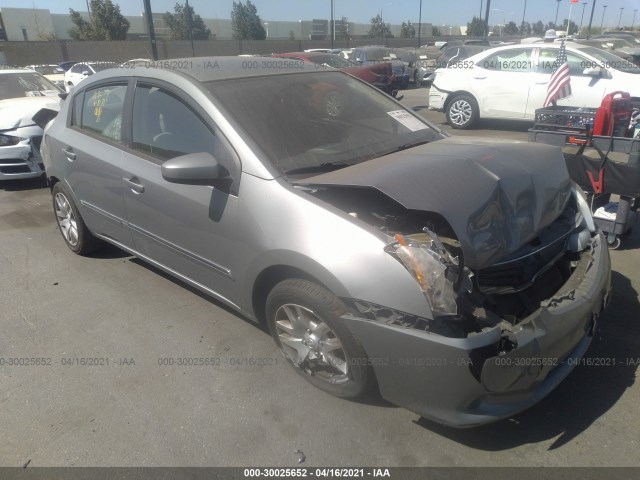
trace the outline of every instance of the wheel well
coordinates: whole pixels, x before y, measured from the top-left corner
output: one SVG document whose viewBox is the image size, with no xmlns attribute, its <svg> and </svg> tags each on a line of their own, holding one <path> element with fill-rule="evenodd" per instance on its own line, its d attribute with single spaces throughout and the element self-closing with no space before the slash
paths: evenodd
<svg viewBox="0 0 640 480">
<path fill-rule="evenodd" d="M 252 295 L 252 305 L 255 316 L 261 322 L 266 322 L 266 317 L 265 306 L 267 297 L 275 285 L 284 280 L 291 278 L 299 278 L 311 281 L 330 291 L 330 289 L 316 278 L 304 271 L 297 268 L 285 265 L 275 265 L 268 268 L 261 272 L 254 283 Z"/>
<path fill-rule="evenodd" d="M 58 180 L 57 177 L 53 176 L 47 178 L 47 182 L 50 189 L 52 190 L 55 184 L 59 182 L 59 178 Z"/>
</svg>

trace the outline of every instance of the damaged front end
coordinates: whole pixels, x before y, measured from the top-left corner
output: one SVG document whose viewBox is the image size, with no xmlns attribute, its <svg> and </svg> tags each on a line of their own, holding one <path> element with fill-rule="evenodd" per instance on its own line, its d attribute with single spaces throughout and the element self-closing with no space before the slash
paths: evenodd
<svg viewBox="0 0 640 480">
<path fill-rule="evenodd" d="M 377 188 L 351 188 L 344 185 L 317 185 L 313 195 L 335 206 L 386 235 L 390 239 L 383 251 L 395 258 L 415 280 L 430 309 L 430 315 L 402 312 L 368 300 L 353 298 L 344 299 L 352 311 L 342 319 L 365 349 L 376 373 L 382 396 L 388 400 L 441 423 L 459 427 L 478 425 L 510 416 L 529 407 L 544 397 L 569 373 L 586 351 L 610 292 L 610 261 L 605 239 L 595 229 L 588 206 L 580 190 L 571 185 L 556 197 L 563 200 L 553 203 L 559 211 L 531 235 L 510 251 L 487 233 L 497 231 L 489 221 L 483 232 L 475 225 L 467 229 L 462 239 L 448 218 L 438 213 L 410 209 Z M 487 261 L 480 261 L 479 249 L 469 249 L 474 241 L 485 249 Z M 527 218 L 513 216 L 525 224 Z M 484 205 L 482 211 L 492 210 Z"/>
</svg>

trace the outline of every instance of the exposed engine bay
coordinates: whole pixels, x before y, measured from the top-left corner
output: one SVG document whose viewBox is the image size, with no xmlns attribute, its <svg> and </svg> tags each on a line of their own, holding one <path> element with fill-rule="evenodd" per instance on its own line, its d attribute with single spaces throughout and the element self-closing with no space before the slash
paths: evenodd
<svg viewBox="0 0 640 480">
<path fill-rule="evenodd" d="M 402 262 L 419 284 L 430 305 L 434 319 L 424 319 L 391 310 L 371 303 L 351 300 L 351 305 L 358 313 L 376 321 L 428 331 L 449 337 L 463 338 L 499 325 L 506 333 L 558 292 L 575 270 L 583 255 L 588 253 L 591 234 L 585 226 L 575 197 L 571 198 L 558 218 L 514 252 L 490 266 L 472 270 L 465 265 L 464 253 L 451 225 L 440 214 L 407 209 L 375 188 L 326 186 L 314 188 L 309 193 L 388 235 L 390 242 L 385 250 Z M 508 351 L 510 345 L 502 345 Z M 508 334 L 503 341 L 508 343 Z"/>
</svg>

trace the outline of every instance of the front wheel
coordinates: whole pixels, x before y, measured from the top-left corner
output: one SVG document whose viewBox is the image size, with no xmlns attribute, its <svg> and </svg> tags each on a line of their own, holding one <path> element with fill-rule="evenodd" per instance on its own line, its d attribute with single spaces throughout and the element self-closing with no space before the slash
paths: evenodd
<svg viewBox="0 0 640 480">
<path fill-rule="evenodd" d="M 446 119 L 450 126 L 455 129 L 467 129 L 472 127 L 477 121 L 479 117 L 479 109 L 475 99 L 468 95 L 456 95 L 448 104 L 446 110 Z"/>
<path fill-rule="evenodd" d="M 361 396 L 369 390 L 373 383 L 373 372 L 369 364 L 366 354 L 339 317 L 347 312 L 347 308 L 340 299 L 322 287 L 310 281 L 299 279 L 290 279 L 281 282 L 274 287 L 267 298 L 266 309 L 268 326 L 276 343 L 296 371 L 315 386 L 338 397 L 353 398 Z"/>
</svg>

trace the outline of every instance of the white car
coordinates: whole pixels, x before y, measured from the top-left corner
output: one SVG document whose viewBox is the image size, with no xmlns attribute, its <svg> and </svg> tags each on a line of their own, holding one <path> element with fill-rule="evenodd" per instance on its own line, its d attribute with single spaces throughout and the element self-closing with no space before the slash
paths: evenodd
<svg viewBox="0 0 640 480">
<path fill-rule="evenodd" d="M 41 176 L 45 171 L 40 151 L 40 147 L 43 131 L 31 118 L 43 108 L 59 111 L 61 100 L 59 96 L 63 91 L 35 71 L 24 69 L 0 70 L 0 181 L 31 178 Z"/>
<path fill-rule="evenodd" d="M 51 64 L 44 64 L 42 65 L 30 65 L 26 67 L 39 73 L 49 80 L 57 86 L 64 89 L 64 77 L 65 71 L 59 65 Z"/>
<path fill-rule="evenodd" d="M 118 67 L 118 64 L 114 62 L 107 62 L 102 61 L 98 62 L 78 62 L 65 72 L 64 79 L 64 83 L 66 91 L 69 92 L 79 83 L 85 78 L 97 72 L 111 68 Z"/>
<path fill-rule="evenodd" d="M 479 118 L 495 118 L 533 121 L 536 110 L 543 107 L 549 82 L 560 45 L 556 43 L 502 46 L 482 52 L 447 68 L 437 70 L 429 95 L 429 108 L 445 112 L 448 123 L 454 128 L 462 129 L 472 127 Z M 617 91 L 629 92 L 635 105 L 640 104 L 640 68 L 617 56 L 591 46 L 577 45 L 567 45 L 566 49 L 571 81 L 572 96 L 558 101 L 558 105 L 597 108 L 606 94 Z"/>
</svg>

